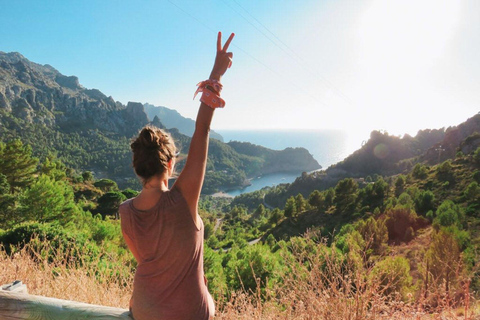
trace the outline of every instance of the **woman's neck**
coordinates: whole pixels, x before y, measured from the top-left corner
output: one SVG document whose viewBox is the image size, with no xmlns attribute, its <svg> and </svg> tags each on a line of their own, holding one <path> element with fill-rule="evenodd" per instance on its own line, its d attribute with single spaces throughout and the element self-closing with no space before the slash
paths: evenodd
<svg viewBox="0 0 480 320">
<path fill-rule="evenodd" d="M 142 191 L 145 190 L 146 192 L 157 191 L 167 191 L 168 189 L 168 179 L 163 177 L 156 177 L 158 178 L 153 178 L 148 181 L 147 182 L 143 187 Z"/>
</svg>

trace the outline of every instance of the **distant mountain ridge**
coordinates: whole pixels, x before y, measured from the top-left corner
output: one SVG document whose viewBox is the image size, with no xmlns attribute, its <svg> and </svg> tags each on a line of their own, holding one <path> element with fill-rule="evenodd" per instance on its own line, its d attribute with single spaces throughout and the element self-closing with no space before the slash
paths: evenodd
<svg viewBox="0 0 480 320">
<path fill-rule="evenodd" d="M 155 106 L 146 102 L 144 105 L 145 111 L 152 122 L 156 115 L 159 119 L 162 119 L 162 123 L 166 126 L 167 129 L 176 128 L 182 133 L 190 137 L 193 135 L 195 128 L 195 121 L 189 118 L 183 117 L 180 113 L 175 110 L 162 106 Z M 215 131 L 211 130 L 210 133 L 210 137 L 217 139 L 223 142 L 223 137 Z"/>
<path fill-rule="evenodd" d="M 191 130 L 194 126 L 193 120 L 181 117 L 176 111 L 164 108 L 162 113 L 152 114 L 153 118 L 149 118 L 143 104 L 136 102 L 129 102 L 126 106 L 96 89 L 87 89 L 80 84 L 77 77 L 63 75 L 50 65 L 41 65 L 30 61 L 18 53 L 8 53 L 0 52 L 0 141 L 19 139 L 32 146 L 35 155 L 42 158 L 55 156 L 73 169 L 93 171 L 98 178 L 105 177 L 113 179 L 122 187 L 139 185 L 131 169 L 130 139 L 135 136 L 142 127 L 150 123 L 159 127 L 169 129 L 184 154 L 188 152 L 190 138 L 168 122 L 172 119 L 185 125 L 182 130 Z M 216 139 L 211 139 L 207 168 L 208 172 L 203 191 L 209 193 L 224 189 L 244 185 L 250 176 L 269 172 L 274 168 L 281 172 L 286 169 L 274 164 L 275 157 L 266 157 L 271 150 L 265 148 L 265 154 L 255 157 L 239 153 L 231 147 Z M 288 166 L 302 172 L 321 167 L 305 149 L 299 148 L 289 152 Z M 179 169 L 184 165 L 180 161 Z"/>
</svg>

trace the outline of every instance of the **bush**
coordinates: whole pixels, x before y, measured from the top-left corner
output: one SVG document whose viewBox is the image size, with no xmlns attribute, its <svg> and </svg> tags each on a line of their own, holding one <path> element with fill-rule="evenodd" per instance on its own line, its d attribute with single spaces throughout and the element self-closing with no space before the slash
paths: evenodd
<svg viewBox="0 0 480 320">
<path fill-rule="evenodd" d="M 0 242 L 5 248 L 6 254 L 11 254 L 14 247 L 22 249 L 27 244 L 29 244 L 45 257 L 51 260 L 60 252 L 64 254 L 69 253 L 68 256 L 74 259 L 80 264 L 84 261 L 91 261 L 100 254 L 98 247 L 93 243 L 88 240 L 86 234 L 69 231 L 65 229 L 57 223 L 30 223 L 24 223 L 6 231 L 0 235 Z"/>
<path fill-rule="evenodd" d="M 414 166 L 414 167 L 412 171 L 412 176 L 417 179 L 425 179 L 427 176 L 427 169 L 425 165 L 418 163 Z"/>
<path fill-rule="evenodd" d="M 434 223 L 445 227 L 454 225 L 460 228 L 462 228 L 464 221 L 465 216 L 462 208 L 460 207 L 450 200 L 445 200 L 438 208 L 436 212 L 436 216 L 434 220 Z"/>
<path fill-rule="evenodd" d="M 225 271 L 229 288 L 236 290 L 244 289 L 248 292 L 256 292 L 257 288 L 257 281 L 263 291 L 266 288 L 272 288 L 273 285 L 281 281 L 285 272 L 285 266 L 282 259 L 278 253 L 272 253 L 269 247 L 265 245 L 257 244 L 253 246 L 247 246 L 241 249 L 232 249 L 228 256 L 229 256 Z"/>
<path fill-rule="evenodd" d="M 380 287 L 384 290 L 384 294 L 393 298 L 393 293 L 400 293 L 401 297 L 405 300 L 408 294 L 413 290 L 412 279 L 410 275 L 410 265 L 408 259 L 398 256 L 396 257 L 387 257 L 383 260 L 379 262 L 374 266 L 370 275 L 370 280 L 380 283 Z"/>
<path fill-rule="evenodd" d="M 436 170 L 436 176 L 439 181 L 452 183 L 454 180 L 453 168 L 449 159 L 438 166 Z"/>
<path fill-rule="evenodd" d="M 396 207 L 387 211 L 385 225 L 387 226 L 388 232 L 389 241 L 397 243 L 410 241 L 412 238 L 413 231 L 415 231 L 426 226 L 429 222 L 424 218 L 419 216 L 411 209 L 403 207 Z"/>
</svg>

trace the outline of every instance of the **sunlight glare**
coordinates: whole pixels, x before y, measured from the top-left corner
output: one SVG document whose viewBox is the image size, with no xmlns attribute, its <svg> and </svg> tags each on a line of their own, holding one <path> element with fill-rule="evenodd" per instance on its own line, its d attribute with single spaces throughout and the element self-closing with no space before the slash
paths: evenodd
<svg viewBox="0 0 480 320">
<path fill-rule="evenodd" d="M 415 128 L 427 127 L 428 123 L 421 122 L 436 116 L 431 112 L 433 105 L 437 108 L 446 107 L 445 98 L 435 85 L 435 70 L 442 67 L 442 59 L 447 55 L 456 33 L 461 12 L 461 1 L 411 0 L 394 0 L 388 1 L 374 0 L 359 21 L 358 31 L 359 49 L 357 59 L 360 80 L 356 89 L 357 100 L 364 109 L 368 108 L 370 116 L 368 120 L 372 126 L 399 134 L 407 133 L 416 134 Z M 384 123 L 389 128 L 381 128 Z M 417 117 L 412 121 L 414 113 Z M 391 123 L 392 117 L 396 123 Z"/>
</svg>

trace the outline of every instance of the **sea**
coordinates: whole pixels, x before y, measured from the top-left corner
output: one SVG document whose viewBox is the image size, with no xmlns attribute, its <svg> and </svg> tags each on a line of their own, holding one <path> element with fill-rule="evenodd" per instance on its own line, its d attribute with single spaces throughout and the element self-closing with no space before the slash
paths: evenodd
<svg viewBox="0 0 480 320">
<path fill-rule="evenodd" d="M 282 150 L 288 147 L 302 147 L 307 149 L 322 167 L 323 170 L 344 159 L 353 152 L 361 147 L 363 137 L 353 135 L 344 131 L 336 130 L 214 130 L 224 137 L 224 142 L 236 141 L 247 142 L 276 150 Z M 277 173 L 251 178 L 251 185 L 245 188 L 225 191 L 229 196 L 236 196 L 248 192 L 256 191 L 266 186 L 274 186 L 283 183 L 291 183 L 303 172 L 291 172 L 289 173 Z"/>
</svg>

